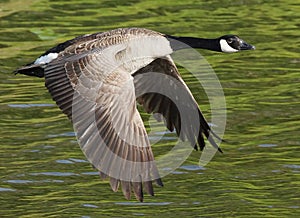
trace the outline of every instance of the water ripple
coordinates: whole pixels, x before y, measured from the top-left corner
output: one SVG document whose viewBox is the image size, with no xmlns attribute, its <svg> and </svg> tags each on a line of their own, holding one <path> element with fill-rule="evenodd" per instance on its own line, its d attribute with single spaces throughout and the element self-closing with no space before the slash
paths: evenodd
<svg viewBox="0 0 300 218">
<path fill-rule="evenodd" d="M 172 202 L 117 202 L 114 204 L 119 205 L 134 206 L 142 206 L 140 205 L 147 206 L 163 206 L 172 204 Z"/>
<path fill-rule="evenodd" d="M 279 146 L 276 144 L 259 144 L 258 147 L 267 148 Z"/>
<path fill-rule="evenodd" d="M 52 176 L 64 176 L 62 177 L 67 176 L 77 176 L 79 175 L 71 172 L 40 172 L 38 173 L 31 173 L 29 174 L 35 176 L 39 175 Z"/>
<path fill-rule="evenodd" d="M 34 104 L 8 104 L 9 107 L 14 108 L 24 108 L 39 107 L 52 107 L 56 105 L 54 104 L 38 103 Z"/>
<path fill-rule="evenodd" d="M 66 164 L 74 164 L 74 162 L 69 160 L 56 160 L 57 163 Z"/>
<path fill-rule="evenodd" d="M 282 166 L 293 169 L 300 169 L 300 165 L 292 164 L 287 164 Z"/>
<path fill-rule="evenodd" d="M 206 168 L 202 166 L 196 165 L 184 165 L 178 168 L 190 171 L 201 170 L 206 170 Z"/>
<path fill-rule="evenodd" d="M 82 204 L 82 206 L 92 208 L 98 208 L 98 206 L 91 204 Z"/>
<path fill-rule="evenodd" d="M 31 180 L 7 180 L 5 181 L 9 183 L 20 184 L 24 184 L 33 183 L 33 181 Z"/>
<path fill-rule="evenodd" d="M 0 192 L 13 191 L 17 191 L 14 189 L 8 188 L 4 188 L 0 187 Z"/>
<path fill-rule="evenodd" d="M 67 137 L 75 137 L 76 135 L 76 133 L 74 132 L 64 132 L 66 133 L 56 134 L 49 134 L 48 137 L 51 138 L 62 137 L 60 136 Z"/>
</svg>

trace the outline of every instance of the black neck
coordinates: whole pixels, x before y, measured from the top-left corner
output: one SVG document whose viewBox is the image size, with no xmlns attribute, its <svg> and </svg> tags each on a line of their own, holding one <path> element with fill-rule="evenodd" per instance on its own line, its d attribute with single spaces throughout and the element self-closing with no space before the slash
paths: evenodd
<svg viewBox="0 0 300 218">
<path fill-rule="evenodd" d="M 202 38 L 186 37 L 181 37 L 169 36 L 168 34 L 167 38 L 170 42 L 171 47 L 174 51 L 182 49 L 191 48 L 197 48 L 204 49 L 221 52 L 220 44 L 218 39 L 206 39 Z"/>
</svg>

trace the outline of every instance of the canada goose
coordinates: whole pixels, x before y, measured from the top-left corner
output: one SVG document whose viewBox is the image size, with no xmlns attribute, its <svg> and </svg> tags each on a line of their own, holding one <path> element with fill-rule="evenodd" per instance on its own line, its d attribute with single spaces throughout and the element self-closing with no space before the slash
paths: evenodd
<svg viewBox="0 0 300 218">
<path fill-rule="evenodd" d="M 187 37 L 176 37 L 141 28 L 122 28 L 105 32 L 80 36 L 60 44 L 44 53 L 32 63 L 18 69 L 16 73 L 39 77 L 45 77 L 45 84 L 53 99 L 64 113 L 69 117 L 72 122 L 80 145 L 82 150 L 90 162 L 99 170 L 101 177 L 110 177 L 110 184 L 113 191 L 117 191 L 120 184 L 125 198 L 130 200 L 131 188 L 139 201 L 143 201 L 143 182 L 145 191 L 154 196 L 152 181 L 156 182 L 159 186 L 163 185 L 156 168 L 153 155 L 144 125 L 136 106 L 136 100 L 149 113 L 159 113 L 165 118 L 165 124 L 170 131 L 176 130 L 177 135 L 183 140 L 188 140 L 195 149 L 199 147 L 202 151 L 205 145 L 204 135 L 217 150 L 222 151 L 211 136 L 215 136 L 208 125 L 191 93 L 181 77 L 170 55 L 176 50 L 188 48 L 199 48 L 228 53 L 254 49 L 254 46 L 248 44 L 235 35 L 227 35 L 214 39 L 210 39 Z M 179 100 L 175 103 L 163 94 L 151 92 L 151 87 L 156 85 L 158 87 L 170 87 Z M 181 86 L 180 91 L 165 79 L 151 80 L 151 72 L 157 72 L 163 75 L 167 75 Z M 136 96 L 135 89 L 146 90 L 142 95 Z M 186 115 L 180 114 L 179 107 L 185 108 Z M 184 128 L 182 121 L 188 122 Z M 197 120 L 192 116 L 197 115 Z"/>
</svg>

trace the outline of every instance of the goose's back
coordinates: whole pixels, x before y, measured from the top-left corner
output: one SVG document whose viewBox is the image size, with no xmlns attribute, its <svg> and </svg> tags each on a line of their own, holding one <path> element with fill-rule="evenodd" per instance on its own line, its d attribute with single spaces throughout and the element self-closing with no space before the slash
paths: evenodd
<svg viewBox="0 0 300 218">
<path fill-rule="evenodd" d="M 80 54 L 84 52 L 91 51 L 95 49 L 102 49 L 119 44 L 129 44 L 135 42 L 139 45 L 136 49 L 137 55 L 141 53 L 140 51 L 148 53 L 149 56 L 152 53 L 147 51 L 151 50 L 153 55 L 167 52 L 168 53 L 172 52 L 169 45 L 169 41 L 165 38 L 163 34 L 150 30 L 142 28 L 120 28 L 109 31 L 83 35 L 67 41 L 56 46 L 57 47 L 52 48 L 45 52 L 42 56 L 46 55 L 50 53 L 61 53 L 62 55 L 71 54 Z M 146 45 L 143 45 L 143 42 L 147 42 L 148 39 L 149 41 Z M 152 44 L 150 40 L 154 40 L 157 41 Z M 148 49 L 145 48 L 148 44 Z M 157 52 L 154 51 L 157 50 Z"/>
<path fill-rule="evenodd" d="M 51 53 L 56 54 L 58 59 L 65 59 L 68 57 L 72 56 L 71 60 L 75 61 L 85 56 L 93 57 L 101 62 L 103 60 L 103 66 L 122 67 L 131 74 L 142 67 L 147 65 L 157 58 L 167 56 L 173 52 L 168 41 L 163 34 L 151 30 L 140 28 L 121 28 L 109 31 L 80 36 L 60 44 L 44 53 L 41 57 L 45 57 Z M 103 69 L 109 71 L 113 69 Z M 66 60 L 67 62 L 70 58 Z"/>
</svg>

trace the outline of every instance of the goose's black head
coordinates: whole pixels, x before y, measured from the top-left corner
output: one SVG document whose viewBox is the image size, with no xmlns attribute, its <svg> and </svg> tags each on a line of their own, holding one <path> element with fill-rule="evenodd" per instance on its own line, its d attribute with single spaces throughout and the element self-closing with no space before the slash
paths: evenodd
<svg viewBox="0 0 300 218">
<path fill-rule="evenodd" d="M 222 52 L 229 53 L 237 52 L 243 50 L 251 50 L 255 49 L 255 46 L 253 46 L 247 43 L 243 40 L 238 37 L 239 36 L 233 35 L 225 35 L 219 38 L 220 48 Z"/>
</svg>

